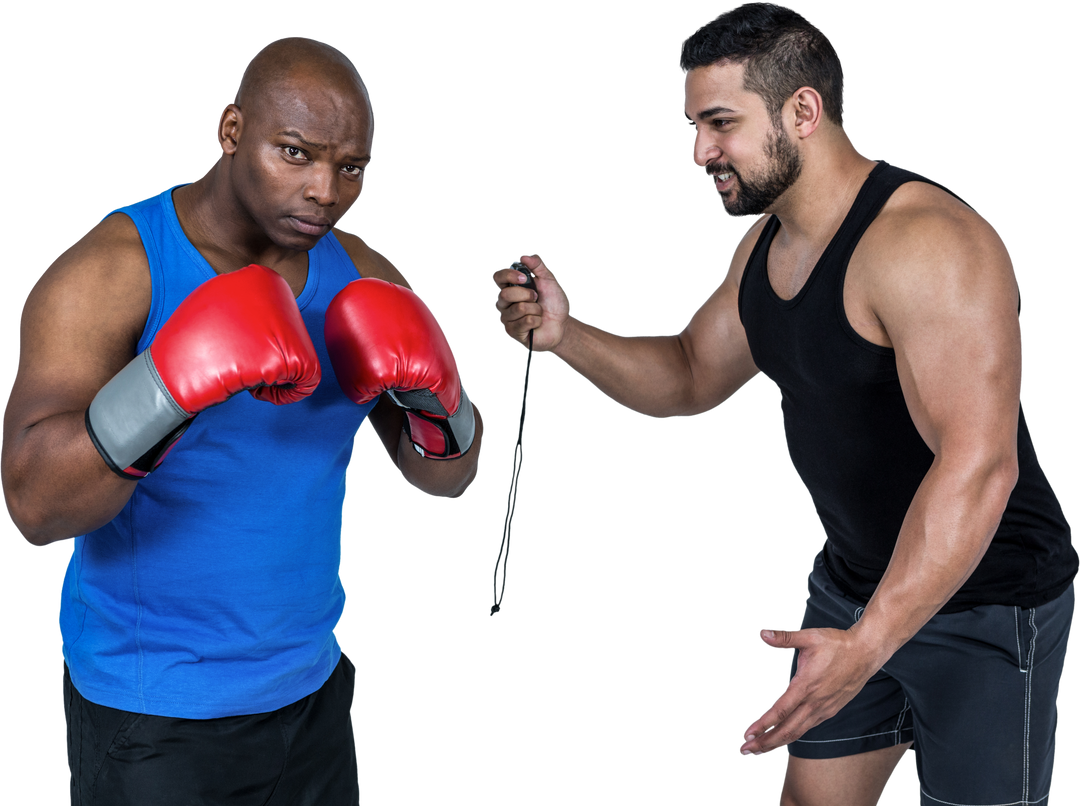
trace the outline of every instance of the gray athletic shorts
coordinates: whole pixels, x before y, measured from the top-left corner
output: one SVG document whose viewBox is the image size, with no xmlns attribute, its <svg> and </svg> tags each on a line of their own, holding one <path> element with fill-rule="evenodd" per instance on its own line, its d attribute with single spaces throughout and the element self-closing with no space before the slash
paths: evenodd
<svg viewBox="0 0 1080 806">
<path fill-rule="evenodd" d="M 861 692 L 839 712 L 787 747 L 792 756 L 810 759 L 843 757 L 913 741 L 924 806 L 980 806 L 984 804 L 1046 804 L 1053 767 L 1057 693 L 1073 611 L 1073 586 L 1051 603 L 1028 609 L 999 605 L 985 605 L 958 613 L 936 615 L 871 678 Z M 849 628 L 861 617 L 864 603 L 844 595 L 832 581 L 819 554 L 809 581 L 809 596 L 802 628 Z"/>
</svg>

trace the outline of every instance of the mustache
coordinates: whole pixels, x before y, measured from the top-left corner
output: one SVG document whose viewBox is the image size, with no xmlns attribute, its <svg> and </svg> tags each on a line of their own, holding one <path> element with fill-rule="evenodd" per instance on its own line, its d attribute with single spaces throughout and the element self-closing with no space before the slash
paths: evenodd
<svg viewBox="0 0 1080 806">
<path fill-rule="evenodd" d="M 723 173 L 736 173 L 730 165 L 714 161 L 709 163 L 704 167 L 708 175 L 713 176 Z"/>
</svg>

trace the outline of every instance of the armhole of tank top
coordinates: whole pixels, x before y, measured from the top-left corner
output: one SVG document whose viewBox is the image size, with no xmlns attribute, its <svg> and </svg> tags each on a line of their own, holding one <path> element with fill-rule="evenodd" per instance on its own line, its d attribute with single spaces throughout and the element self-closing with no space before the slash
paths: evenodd
<svg viewBox="0 0 1080 806">
<path fill-rule="evenodd" d="M 160 320 L 163 306 L 162 291 L 163 281 L 159 251 L 159 246 L 147 221 L 141 210 L 134 206 L 114 211 L 128 217 L 136 227 L 149 268 L 151 284 L 151 299 L 149 311 L 137 344 L 136 353 L 141 353 L 148 347 L 161 324 Z"/>
<path fill-rule="evenodd" d="M 741 324 L 743 320 L 743 305 L 744 293 L 751 268 L 754 264 L 762 247 L 766 240 L 770 243 L 775 234 L 777 219 L 775 215 L 770 215 L 747 260 L 739 286 L 737 298 L 737 306 Z"/>
<path fill-rule="evenodd" d="M 838 291 L 836 295 L 837 313 L 842 329 L 857 346 L 880 355 L 895 356 L 895 350 L 869 341 L 859 334 L 850 323 L 844 304 L 844 289 L 850 261 L 858 244 L 894 193 L 903 185 L 912 182 L 921 182 L 937 188 L 953 197 L 974 211 L 973 207 L 952 191 L 940 184 L 912 172 L 883 163 L 886 169 L 895 172 L 893 176 L 900 179 L 882 201 L 870 220 L 866 223 L 846 258 L 838 282 Z"/>
<path fill-rule="evenodd" d="M 329 243 L 330 248 L 340 264 L 346 268 L 346 283 L 356 279 L 360 279 L 364 277 L 340 241 L 332 231 L 328 234 L 327 238 L 334 238 Z"/>
</svg>

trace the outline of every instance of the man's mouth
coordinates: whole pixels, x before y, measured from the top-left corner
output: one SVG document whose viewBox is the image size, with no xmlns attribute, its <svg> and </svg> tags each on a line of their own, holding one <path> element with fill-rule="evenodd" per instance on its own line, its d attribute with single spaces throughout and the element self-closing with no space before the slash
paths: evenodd
<svg viewBox="0 0 1080 806">
<path fill-rule="evenodd" d="M 708 172 L 712 177 L 717 191 L 722 193 L 732 189 L 736 173 L 731 170 L 709 170 Z"/>
<path fill-rule="evenodd" d="M 289 217 L 293 224 L 294 228 L 303 233 L 310 235 L 317 235 L 322 234 L 330 228 L 333 223 L 328 219 L 320 216 L 298 215 L 293 215 Z"/>
</svg>

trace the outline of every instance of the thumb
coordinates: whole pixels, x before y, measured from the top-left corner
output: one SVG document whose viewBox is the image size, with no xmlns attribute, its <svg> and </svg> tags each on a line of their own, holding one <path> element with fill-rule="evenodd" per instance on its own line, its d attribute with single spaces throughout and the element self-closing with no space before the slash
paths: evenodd
<svg viewBox="0 0 1080 806">
<path fill-rule="evenodd" d="M 781 648 L 790 648 L 795 647 L 799 644 L 797 638 L 801 631 L 786 631 L 762 630 L 760 634 L 763 641 L 771 646 Z"/>
<path fill-rule="evenodd" d="M 521 256 L 521 261 L 537 276 L 554 278 L 554 276 L 540 257 L 535 255 L 525 255 Z"/>
</svg>

